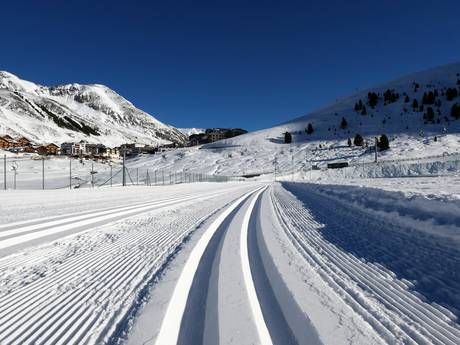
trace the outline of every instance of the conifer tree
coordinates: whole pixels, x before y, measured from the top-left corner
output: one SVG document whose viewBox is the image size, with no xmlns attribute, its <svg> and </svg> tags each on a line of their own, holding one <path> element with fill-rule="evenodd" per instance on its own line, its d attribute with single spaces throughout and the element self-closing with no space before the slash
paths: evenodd
<svg viewBox="0 0 460 345">
<path fill-rule="evenodd" d="M 364 141 L 363 137 L 359 134 L 356 134 L 354 138 L 353 142 L 355 146 L 363 146 L 364 142 Z"/>
<path fill-rule="evenodd" d="M 428 121 L 433 122 L 434 118 L 435 115 L 432 107 L 427 107 L 426 118 Z"/>
<path fill-rule="evenodd" d="M 389 149 L 389 142 L 388 137 L 384 134 L 382 134 L 379 139 L 377 144 L 379 149 L 382 151 Z"/>
<path fill-rule="evenodd" d="M 460 117 L 460 104 L 456 103 L 452 105 L 451 112 L 451 116 L 455 118 L 455 119 L 459 119 Z"/>
<path fill-rule="evenodd" d="M 446 91 L 446 97 L 447 101 L 451 101 L 458 96 L 458 92 L 456 88 L 448 88 Z"/>
<path fill-rule="evenodd" d="M 292 137 L 291 133 L 287 131 L 286 133 L 285 131 L 284 138 L 284 143 L 288 144 L 292 142 Z"/>
<path fill-rule="evenodd" d="M 368 104 L 373 108 L 377 105 L 378 101 L 378 95 L 374 92 L 369 92 L 368 95 Z"/>
</svg>

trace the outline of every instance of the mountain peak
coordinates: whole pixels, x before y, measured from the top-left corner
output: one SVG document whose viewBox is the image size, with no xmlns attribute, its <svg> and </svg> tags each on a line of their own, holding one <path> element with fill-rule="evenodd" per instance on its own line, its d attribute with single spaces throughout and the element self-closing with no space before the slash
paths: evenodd
<svg viewBox="0 0 460 345">
<path fill-rule="evenodd" d="M 124 143 L 135 143 L 155 145 L 169 142 L 182 143 L 187 139 L 180 131 L 159 121 L 147 113 L 137 108 L 130 102 L 105 85 L 99 84 L 84 84 L 72 83 L 63 85 L 47 87 L 23 80 L 7 71 L 0 71 L 0 132 L 27 136 L 35 142 L 54 142 L 73 141 L 82 139 L 111 146 L 117 146 Z"/>
</svg>

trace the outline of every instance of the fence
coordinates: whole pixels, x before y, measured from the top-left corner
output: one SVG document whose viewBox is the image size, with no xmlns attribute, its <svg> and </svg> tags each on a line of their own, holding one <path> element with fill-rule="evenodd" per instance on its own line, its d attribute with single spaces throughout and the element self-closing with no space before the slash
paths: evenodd
<svg viewBox="0 0 460 345">
<path fill-rule="evenodd" d="M 87 188 L 134 185 L 167 185 L 183 183 L 206 182 L 226 182 L 233 178 L 222 176 L 211 175 L 189 171 L 177 171 L 170 169 L 156 169 L 148 166 L 130 167 L 119 162 L 99 161 L 84 159 L 79 159 L 60 156 L 4 156 L 0 160 L 0 190 L 11 189 L 64 189 Z"/>
</svg>

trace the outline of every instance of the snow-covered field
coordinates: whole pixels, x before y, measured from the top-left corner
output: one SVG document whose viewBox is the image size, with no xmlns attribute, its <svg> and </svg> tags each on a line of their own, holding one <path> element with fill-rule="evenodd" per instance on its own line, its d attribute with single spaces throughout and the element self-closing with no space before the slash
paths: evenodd
<svg viewBox="0 0 460 345">
<path fill-rule="evenodd" d="M 18 191 L 1 192 L 0 235 L 0 344 L 319 344 L 459 344 L 460 286 L 460 205 L 458 199 L 437 194 L 406 192 L 328 184 L 241 182 L 223 183 L 191 183 L 166 186 L 138 186 L 72 190 Z"/>
<path fill-rule="evenodd" d="M 242 344 L 460 344 L 460 119 L 449 118 L 449 107 L 458 100 L 445 100 L 446 87 L 455 86 L 460 73 L 459 63 L 406 77 L 337 101 L 313 113 L 275 127 L 202 146 L 172 150 L 152 155 L 140 155 L 127 161 L 129 187 L 121 187 L 120 163 L 80 162 L 61 157 L 41 160 L 34 156 L 21 157 L 8 153 L 6 169 L 0 163 L 0 344 Z M 371 148 L 347 146 L 347 139 L 360 132 L 371 145 L 375 136 L 386 132 L 390 139 L 390 149 L 380 153 L 376 164 Z M 442 104 L 436 103 L 436 118 L 432 123 L 425 120 L 421 111 L 410 107 L 410 101 L 436 89 Z M 379 103 L 362 114 L 352 109 L 360 98 L 365 102 L 369 90 L 380 93 Z M 383 102 L 382 94 L 388 87 L 402 96 L 394 102 Z M 348 162 L 349 168 L 326 169 L 329 162 Z M 283 132 L 291 131 L 293 143 L 283 144 Z M 307 123 L 313 123 L 314 133 L 306 134 Z M 348 125 L 340 129 L 340 118 L 347 117 Z M 69 190 L 70 181 L 82 188 Z M 13 190 L 15 168 L 17 190 Z M 5 171 L 7 190 L 3 192 Z M 111 170 L 114 178 L 110 187 Z"/>
</svg>

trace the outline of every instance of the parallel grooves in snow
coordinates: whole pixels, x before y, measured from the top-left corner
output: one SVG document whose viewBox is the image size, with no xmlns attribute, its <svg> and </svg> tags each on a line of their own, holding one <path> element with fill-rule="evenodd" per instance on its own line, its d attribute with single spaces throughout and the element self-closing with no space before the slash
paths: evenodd
<svg viewBox="0 0 460 345">
<path fill-rule="evenodd" d="M 367 264 L 357 258 L 353 255 L 345 252 L 326 240 L 321 234 L 321 226 L 312 216 L 309 211 L 304 208 L 285 192 L 277 190 L 272 197 L 281 222 L 294 243 L 307 260 L 316 267 L 318 272 L 338 294 L 344 298 L 349 305 L 366 320 L 389 342 L 420 343 L 448 344 L 452 345 L 457 344 L 460 338 L 460 332 L 446 316 L 433 307 L 419 299 L 398 282 L 388 277 L 388 273 L 382 274 L 382 270 L 371 264 Z M 321 200 L 321 197 L 312 193 L 310 197 L 314 198 L 315 211 L 328 212 L 331 206 L 329 201 Z M 372 301 L 365 295 L 370 294 L 380 303 L 388 309 L 383 309 L 379 304 Z M 339 229 L 342 225 L 331 219 L 331 223 Z"/>
<path fill-rule="evenodd" d="M 188 197 L 174 198 L 137 205 L 137 206 L 117 208 L 105 211 L 92 213 L 60 220 L 43 223 L 0 232 L 0 249 L 6 248 L 47 236 L 81 227 L 87 227 L 93 224 L 101 222 L 107 222 L 124 217 L 128 217 L 135 214 L 148 211 L 158 206 L 164 206 L 171 205 L 178 202 L 182 202 L 200 198 L 201 196 L 190 196 Z M 211 195 L 217 195 L 220 193 L 214 193 Z M 2 240 L 3 236 L 7 238 Z M 22 233 L 27 232 L 26 235 Z"/>
<path fill-rule="evenodd" d="M 59 265 L 59 271 L 39 280 L 6 293 L 0 296 L 0 343 L 11 344 L 66 344 L 103 343 L 115 325 L 123 318 L 124 312 L 113 314 L 110 309 L 112 301 L 116 300 L 125 308 L 130 307 L 124 301 L 146 280 L 145 276 L 149 276 L 174 249 L 191 230 L 198 220 L 194 215 L 188 221 L 188 225 L 180 229 L 151 232 L 132 231 L 121 237 L 117 241 L 103 244 L 96 250 L 72 258 Z M 205 200 L 221 195 L 221 192 L 214 192 L 195 197 L 186 197 L 170 199 L 152 208 L 139 207 L 145 212 L 158 208 L 190 202 L 198 198 Z M 2 264 L 8 265 L 17 260 L 27 264 L 27 258 L 20 258 L 13 256 L 2 259 Z M 96 334 L 90 329 L 101 323 L 106 325 L 108 333 Z M 153 252 L 148 259 L 142 256 L 142 251 L 132 246 L 137 243 Z M 85 277 L 91 272 L 90 281 Z M 138 223 L 137 218 L 130 222 Z M 36 260 L 31 258 L 29 264 Z M 135 223 L 132 228 L 137 229 Z"/>
<path fill-rule="evenodd" d="M 232 204 L 223 212 L 219 216 L 206 230 L 194 247 L 184 266 L 181 274 L 177 282 L 165 313 L 159 333 L 156 339 L 156 345 L 171 344 L 176 344 L 178 340 L 181 324 L 187 302 L 188 295 L 196 272 L 202 256 L 209 242 L 222 223 L 245 199 L 256 192 L 252 191 L 242 196 Z"/>
<path fill-rule="evenodd" d="M 259 196 L 266 188 L 258 192 L 252 199 L 244 216 L 241 232 L 240 241 L 240 253 L 244 282 L 254 321 L 261 344 L 268 345 L 272 344 L 272 340 L 263 316 L 257 295 L 250 267 L 248 247 L 248 240 L 249 222 L 256 202 Z"/>
</svg>

